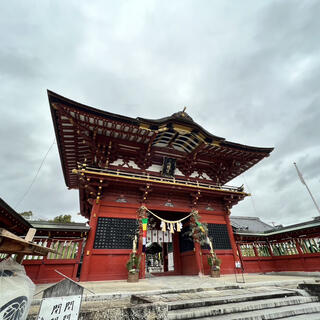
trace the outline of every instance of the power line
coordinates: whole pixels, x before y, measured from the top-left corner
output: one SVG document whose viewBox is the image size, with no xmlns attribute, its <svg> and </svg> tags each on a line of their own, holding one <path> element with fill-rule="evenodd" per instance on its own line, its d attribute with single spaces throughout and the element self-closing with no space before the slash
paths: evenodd
<svg viewBox="0 0 320 320">
<path fill-rule="evenodd" d="M 45 155 L 41 162 L 39 167 L 31 183 L 26 191 L 23 195 L 21 199 L 16 203 L 15 207 L 16 211 L 17 209 L 20 204 L 24 199 L 31 189 L 36 180 L 41 169 L 50 151 L 55 143 L 55 140 L 53 140 L 53 141 Z"/>
</svg>

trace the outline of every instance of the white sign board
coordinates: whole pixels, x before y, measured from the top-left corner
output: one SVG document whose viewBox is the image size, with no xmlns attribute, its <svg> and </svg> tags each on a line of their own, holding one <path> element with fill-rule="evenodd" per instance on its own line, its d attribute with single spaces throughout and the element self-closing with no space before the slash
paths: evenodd
<svg viewBox="0 0 320 320">
<path fill-rule="evenodd" d="M 38 320 L 76 320 L 78 319 L 81 302 L 81 295 L 74 295 L 70 296 L 54 297 L 47 298 L 43 298 L 38 316 Z"/>
<path fill-rule="evenodd" d="M 174 271 L 174 259 L 173 252 L 169 252 L 171 253 L 168 253 L 168 271 Z"/>
</svg>

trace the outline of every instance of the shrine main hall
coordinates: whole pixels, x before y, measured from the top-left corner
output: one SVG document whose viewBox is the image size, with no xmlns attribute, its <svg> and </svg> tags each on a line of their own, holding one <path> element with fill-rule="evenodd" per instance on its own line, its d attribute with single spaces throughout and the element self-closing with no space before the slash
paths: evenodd
<svg viewBox="0 0 320 320">
<path fill-rule="evenodd" d="M 90 230 L 85 240 L 79 275 L 81 281 L 127 279 L 126 263 L 134 245 L 133 238 L 137 236 L 137 253 L 143 256 L 140 269 L 140 277 L 144 278 L 148 272 L 157 275 L 186 275 L 209 274 L 207 256 L 210 251 L 208 245 L 199 243 L 190 234 L 190 223 L 195 212 L 199 218 L 199 225 L 204 224 L 216 254 L 221 260 L 221 274 L 233 273 L 240 258 L 230 220 L 231 208 L 248 195 L 242 187 L 228 186 L 228 182 L 249 169 L 272 152 L 273 148 L 253 147 L 232 142 L 208 132 L 193 120 L 184 110 L 167 117 L 156 120 L 141 118 L 132 118 L 92 108 L 48 91 L 50 106 L 66 187 L 79 190 L 80 214 L 89 220 Z M 139 220 L 139 211 L 143 208 L 148 219 L 147 236 L 143 237 Z"/>
</svg>

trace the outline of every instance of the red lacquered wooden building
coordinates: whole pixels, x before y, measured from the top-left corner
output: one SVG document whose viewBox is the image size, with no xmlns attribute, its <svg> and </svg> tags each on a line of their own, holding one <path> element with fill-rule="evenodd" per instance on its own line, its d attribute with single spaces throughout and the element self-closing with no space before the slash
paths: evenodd
<svg viewBox="0 0 320 320">
<path fill-rule="evenodd" d="M 232 217 L 232 223 L 234 230 L 234 235 L 244 272 L 249 273 L 288 272 L 320 272 L 320 218 L 317 217 L 312 220 L 297 224 L 285 226 L 280 225 L 275 227 L 269 226 L 256 217 Z"/>
<path fill-rule="evenodd" d="M 239 258 L 229 217 L 231 208 L 247 196 L 242 187 L 230 187 L 225 184 L 270 154 L 273 149 L 247 146 L 231 142 L 208 132 L 195 122 L 185 111 L 177 112 L 171 116 L 156 120 L 140 118 L 132 118 L 99 110 L 76 102 L 49 91 L 48 95 L 65 181 L 68 188 L 79 190 L 80 206 L 81 214 L 89 220 L 90 230 L 85 246 L 80 281 L 92 280 L 127 279 L 126 262 L 132 249 L 132 237 L 137 226 L 137 211 L 142 205 L 159 217 L 149 232 L 149 242 L 158 242 L 162 247 L 162 263 L 157 274 L 192 275 L 200 273 L 209 273 L 206 256 L 209 250 L 183 236 L 188 227 L 188 219 L 184 220 L 181 232 L 171 233 L 160 231 L 160 221 L 176 221 L 189 215 L 192 209 L 196 209 L 201 217 L 201 222 L 208 223 L 208 231 L 217 254 L 222 260 L 221 273 L 233 273 L 235 264 Z M 144 278 L 146 270 L 143 266 L 140 276 Z"/>
</svg>

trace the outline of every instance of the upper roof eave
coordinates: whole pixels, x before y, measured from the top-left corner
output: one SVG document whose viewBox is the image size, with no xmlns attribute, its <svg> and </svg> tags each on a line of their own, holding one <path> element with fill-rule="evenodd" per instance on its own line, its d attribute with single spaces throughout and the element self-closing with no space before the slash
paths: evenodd
<svg viewBox="0 0 320 320">
<path fill-rule="evenodd" d="M 105 117 L 107 117 L 112 120 L 129 123 L 135 125 L 139 125 L 139 123 L 136 119 L 129 117 L 120 115 L 105 111 L 94 108 L 80 103 L 70 99 L 64 97 L 49 90 L 47 90 L 50 105 L 53 110 L 52 102 L 53 103 L 62 103 L 68 106 L 73 107 L 77 107 L 78 110 L 85 112 L 90 113 L 96 116 Z"/>
<path fill-rule="evenodd" d="M 70 188 L 77 188 L 76 183 L 70 176 L 71 172 L 65 152 L 64 147 L 64 135 L 60 133 L 61 119 L 61 113 L 59 113 L 56 104 L 69 107 L 73 111 L 83 113 L 86 117 L 99 118 L 105 121 L 116 122 L 135 127 L 142 130 L 151 131 L 156 131 L 159 127 L 164 125 L 169 129 L 171 128 L 194 133 L 199 141 L 198 147 L 202 143 L 208 144 L 213 153 L 217 149 L 221 148 L 225 149 L 229 148 L 233 151 L 247 152 L 251 153 L 251 165 L 255 164 L 263 158 L 269 155 L 273 148 L 263 148 L 244 145 L 239 144 L 228 141 L 221 137 L 213 135 L 192 120 L 192 118 L 185 112 L 178 112 L 168 117 L 156 120 L 140 118 L 133 118 L 124 116 L 101 110 L 85 105 L 64 97 L 47 89 L 50 108 L 53 121 L 58 148 L 66 186 Z M 230 176 L 224 183 L 234 178 L 236 176 Z M 201 150 L 199 155 L 201 158 Z"/>
<path fill-rule="evenodd" d="M 258 147 L 246 145 L 241 144 L 232 142 L 231 141 L 223 140 L 225 141 L 221 142 L 221 146 L 224 146 L 238 149 L 248 151 L 256 152 L 261 153 L 265 153 L 269 154 L 275 149 L 272 147 Z"/>
<path fill-rule="evenodd" d="M 158 125 L 158 126 L 172 122 L 189 125 L 197 129 L 208 138 L 213 141 L 217 141 L 223 146 L 230 147 L 247 151 L 262 153 L 270 153 L 275 149 L 272 147 L 258 147 L 240 144 L 229 141 L 222 137 L 217 136 L 212 134 L 206 130 L 201 126 L 192 120 L 189 116 L 185 117 L 177 117 L 176 113 L 168 117 L 157 119 L 149 119 L 140 117 L 134 118 L 129 117 L 101 110 L 82 104 L 70 99 L 64 97 L 52 91 L 47 90 L 51 111 L 52 113 L 54 109 L 51 103 L 62 103 L 71 107 L 77 107 L 77 109 L 81 111 L 90 113 L 94 115 L 102 117 L 106 117 L 110 119 L 115 121 L 124 122 L 129 124 L 138 126 L 142 123 L 152 125 Z M 188 117 L 191 119 L 189 121 Z"/>
</svg>

